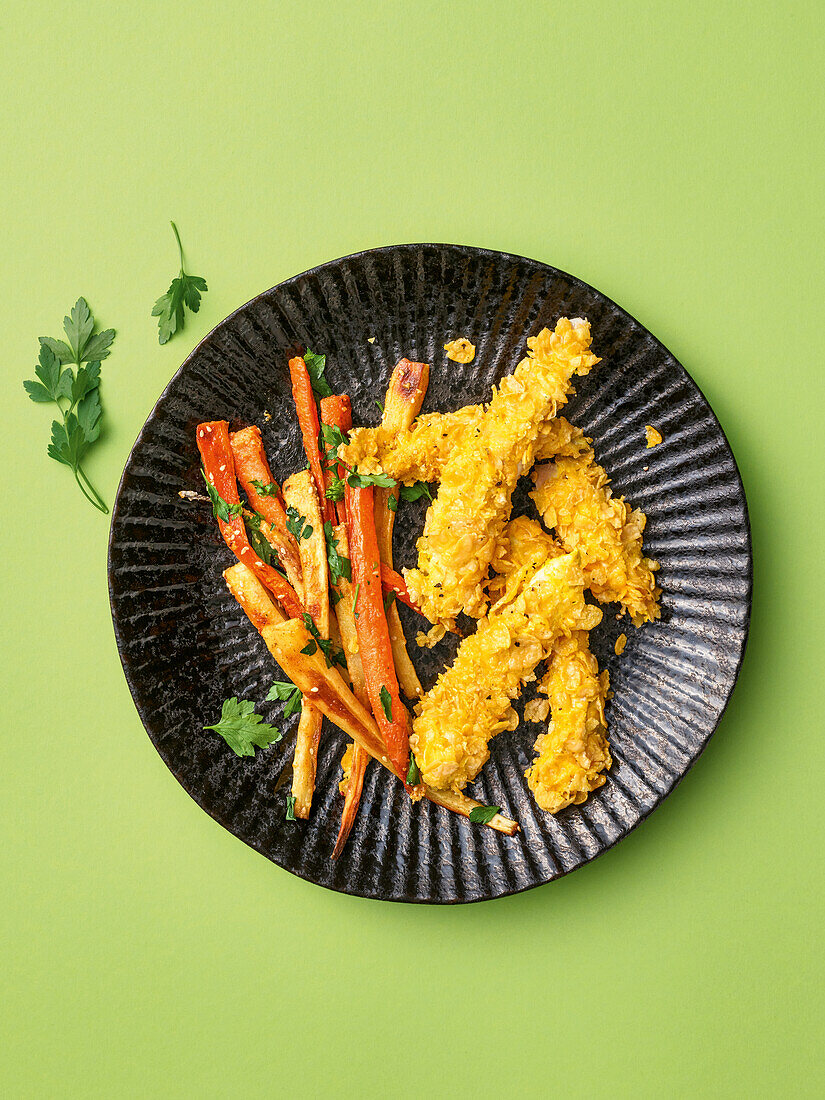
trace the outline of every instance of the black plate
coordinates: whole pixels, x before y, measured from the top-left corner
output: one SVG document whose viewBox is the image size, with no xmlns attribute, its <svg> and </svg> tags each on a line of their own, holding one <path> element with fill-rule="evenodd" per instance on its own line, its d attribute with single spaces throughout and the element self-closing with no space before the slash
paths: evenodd
<svg viewBox="0 0 825 1100">
<path fill-rule="evenodd" d="M 263 293 L 219 324 L 190 355 L 163 393 L 134 446 L 122 477 L 112 520 L 109 560 L 110 597 L 117 645 L 138 712 L 162 759 L 191 796 L 222 825 L 277 864 L 317 884 L 361 896 L 402 901 L 461 902 L 502 896 L 550 881 L 598 855 L 626 834 L 663 800 L 696 759 L 716 727 L 735 683 L 746 642 L 753 577 L 745 493 L 730 448 L 713 412 L 685 370 L 653 336 L 604 295 L 569 275 L 536 261 L 470 247 L 423 244 L 376 249 L 328 263 Z M 605 785 L 582 806 L 551 816 L 537 809 L 523 777 L 539 727 L 526 724 L 493 740 L 492 755 L 471 793 L 519 820 L 522 832 L 510 839 L 428 804 L 411 805 L 397 782 L 374 764 L 368 770 L 359 816 L 342 859 L 330 861 L 342 803 L 337 788 L 343 735 L 325 723 L 312 816 L 307 824 L 284 821 L 286 789 L 273 790 L 291 755 L 295 718 L 281 744 L 241 760 L 202 726 L 218 719 L 222 700 L 231 695 L 254 700 L 269 719 L 278 720 L 279 706 L 262 703 L 276 671 L 262 641 L 228 594 L 220 573 L 231 561 L 207 506 L 181 503 L 179 489 L 202 490 L 193 428 L 202 419 L 259 424 L 277 480 L 305 464 L 287 379 L 287 349 L 304 344 L 328 354 L 328 377 L 334 389 L 352 394 L 355 423 L 375 423 L 391 369 L 401 355 L 433 364 L 425 409 L 449 410 L 489 398 L 491 384 L 513 368 L 524 352 L 526 338 L 563 315 L 588 317 L 601 363 L 578 387 L 566 414 L 594 438 L 596 452 L 620 492 L 649 515 L 645 550 L 661 562 L 662 621 L 637 631 L 609 611 L 593 638 L 594 652 L 610 672 L 614 695 L 607 712 L 614 764 Z M 455 651 L 449 638 L 429 653 L 411 641 L 422 620 L 405 615 L 412 657 L 426 688 Z M 395 538 L 396 566 L 412 565 L 424 507 L 410 503 L 399 510 Z M 474 363 L 464 367 L 446 360 L 441 344 L 464 334 L 479 346 Z M 643 427 L 650 422 L 664 434 L 664 444 L 647 451 Z M 630 637 L 622 659 L 613 656 L 614 639 L 623 628 Z M 530 504 L 520 490 L 516 509 Z"/>
</svg>

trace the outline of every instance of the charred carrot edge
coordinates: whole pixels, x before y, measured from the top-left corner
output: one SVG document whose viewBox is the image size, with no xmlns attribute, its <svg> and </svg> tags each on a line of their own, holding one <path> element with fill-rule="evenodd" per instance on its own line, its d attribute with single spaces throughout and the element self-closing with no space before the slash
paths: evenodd
<svg viewBox="0 0 825 1100">
<path fill-rule="evenodd" d="M 240 504 L 234 466 L 234 461 L 229 438 L 228 425 L 225 421 L 201 423 L 196 430 L 196 440 L 208 482 L 228 504 Z M 240 561 L 247 565 L 280 602 L 291 617 L 300 616 L 303 610 L 300 600 L 288 580 L 274 569 L 260 560 L 250 545 L 242 517 L 238 515 L 231 515 L 228 522 L 219 519 L 218 524 L 225 542 Z"/>
<path fill-rule="evenodd" d="M 335 518 L 332 503 L 326 497 L 327 480 L 321 458 L 318 440 L 320 431 L 320 424 L 309 374 L 304 360 L 301 356 L 289 359 L 289 366 L 293 396 L 306 455 L 315 479 L 323 516 L 325 521 L 334 522 Z"/>
<path fill-rule="evenodd" d="M 266 536 L 273 543 L 289 579 L 296 591 L 300 594 L 302 587 L 302 578 L 300 558 L 296 541 L 286 525 L 287 519 L 280 488 L 274 480 L 264 450 L 260 429 L 253 425 L 230 434 L 230 442 L 237 476 L 253 510 L 263 517 L 272 529 Z M 275 485 L 275 491 L 262 495 L 255 487 L 255 481 L 263 485 Z"/>
<path fill-rule="evenodd" d="M 381 561 L 380 566 L 381 583 L 384 593 L 394 592 L 396 598 L 418 613 L 422 613 L 411 597 L 409 593 L 403 576 L 386 563 Z"/>
<path fill-rule="evenodd" d="M 310 656 L 302 653 L 310 638 L 302 621 L 294 620 L 285 621 L 255 576 L 241 563 L 223 572 L 228 588 L 263 638 L 268 649 L 287 677 L 306 694 L 311 695 L 317 707 L 361 748 L 399 778 L 388 756 L 378 728 L 371 714 L 349 689 L 337 669 L 327 667 L 319 651 Z M 427 799 L 465 817 L 481 804 L 463 794 L 437 790 L 426 787 L 421 788 Z M 486 826 L 512 836 L 518 831 L 518 823 L 498 813 Z"/>
<path fill-rule="evenodd" d="M 351 401 L 349 395 L 334 395 L 320 399 L 320 405 L 321 423 L 337 427 L 343 432 L 348 433 L 352 427 Z M 339 523 L 346 523 L 346 506 L 345 499 L 335 502 L 335 508 Z M 339 479 L 343 479 L 347 469 L 341 462 L 336 465 L 336 474 Z"/>
<path fill-rule="evenodd" d="M 354 488 L 346 481 L 345 486 L 348 523 L 348 537 L 353 585 L 357 586 L 356 625 L 360 652 L 371 706 L 392 762 L 400 775 L 405 776 L 409 765 L 409 745 L 410 723 L 409 714 L 401 701 L 398 682 L 394 665 L 382 592 L 380 563 L 374 519 L 374 487 Z M 389 694 L 389 700 L 382 698 L 382 691 Z"/>
<path fill-rule="evenodd" d="M 409 429 L 420 411 L 427 389 L 429 377 L 429 364 L 402 358 L 395 366 L 386 393 L 382 418 L 382 427 L 385 432 L 392 434 Z M 423 689 L 407 650 L 406 641 L 397 606 L 393 603 L 387 610 L 388 625 L 395 666 L 401 688 L 409 699 L 420 697 Z M 392 497 L 397 508 L 400 489 L 396 486 L 392 488 L 377 488 L 375 496 L 375 521 L 380 556 L 383 563 L 393 567 L 392 538 L 396 508 L 390 506 Z"/>
</svg>

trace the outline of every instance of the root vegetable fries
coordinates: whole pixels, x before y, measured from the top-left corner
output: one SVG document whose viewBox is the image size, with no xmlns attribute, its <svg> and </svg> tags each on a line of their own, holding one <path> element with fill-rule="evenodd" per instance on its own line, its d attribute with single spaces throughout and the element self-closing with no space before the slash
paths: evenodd
<svg viewBox="0 0 825 1100">
<path fill-rule="evenodd" d="M 253 510 L 263 517 L 269 526 L 264 535 L 275 550 L 295 590 L 300 594 L 302 590 L 301 562 L 295 537 L 287 530 L 286 523 L 287 519 L 279 488 L 273 479 L 263 446 L 260 429 L 256 426 L 249 426 L 230 434 L 230 442 L 237 476 Z M 263 486 L 274 486 L 273 490 L 264 494 L 258 491 L 255 482 Z"/>
<path fill-rule="evenodd" d="M 310 656 L 301 652 L 308 644 L 309 636 L 302 621 L 285 619 L 251 571 L 240 563 L 223 572 L 228 588 L 263 638 L 270 652 L 287 677 L 303 692 L 312 696 L 316 704 L 328 718 L 385 767 L 395 774 L 377 725 L 367 708 L 356 698 L 336 669 L 327 667 L 323 656 L 318 649 Z M 466 817 L 481 804 L 465 795 L 423 787 L 424 796 L 433 802 Z M 498 813 L 486 826 L 511 836 L 518 831 L 518 823 Z"/>
<path fill-rule="evenodd" d="M 321 457 L 319 443 L 320 424 L 309 374 L 304 360 L 301 356 L 289 360 L 289 367 L 292 384 L 292 391 L 305 451 L 316 485 L 324 521 L 336 522 L 332 502 L 326 498 L 327 479 Z"/>
<path fill-rule="evenodd" d="M 405 706 L 401 702 L 383 600 L 378 546 L 375 529 L 373 487 L 354 488 L 346 481 L 345 486 L 352 582 L 356 589 L 355 613 L 358 642 L 371 706 L 395 770 L 405 777 L 409 764 L 410 718 Z"/>
<path fill-rule="evenodd" d="M 311 531 L 307 538 L 299 537 L 298 546 L 302 571 L 304 608 L 314 622 L 322 638 L 329 638 L 330 618 L 329 581 L 326 544 L 320 503 L 311 472 L 303 469 L 290 476 L 283 484 L 283 494 L 286 505 L 296 510 L 306 520 L 305 529 Z M 307 818 L 310 811 L 317 767 L 317 757 L 323 719 L 323 715 L 310 698 L 304 696 L 298 726 L 293 764 L 292 793 L 295 799 L 294 812 L 296 817 Z"/>
<path fill-rule="evenodd" d="M 364 707 L 370 709 L 363 666 L 358 646 L 357 632 L 353 610 L 353 585 L 342 574 L 334 587 L 339 597 L 333 609 L 338 623 L 342 645 L 354 694 Z M 369 754 L 358 742 L 354 742 L 350 771 L 341 818 L 341 823 L 332 858 L 337 859 L 346 843 L 357 813 Z M 349 549 L 346 527 L 343 523 L 333 528 L 333 536 L 337 541 L 339 554 L 349 558 Z"/>
<path fill-rule="evenodd" d="M 203 464 L 205 475 L 209 484 L 228 505 L 240 504 L 227 422 L 223 421 L 200 424 L 196 430 L 196 440 Z M 251 547 L 241 515 L 230 515 L 227 521 L 218 519 L 218 524 L 225 542 L 240 561 L 250 568 L 279 601 L 290 616 L 298 616 L 304 611 L 299 597 L 288 580 L 272 567 L 261 561 Z"/>
<path fill-rule="evenodd" d="M 402 358 L 395 367 L 387 390 L 382 418 L 382 428 L 390 434 L 408 430 L 420 411 L 427 388 L 429 376 L 429 365 Z M 387 609 L 387 622 L 395 666 L 401 688 L 408 698 L 418 698 L 422 693 L 422 686 L 407 652 L 406 641 L 397 607 L 393 604 Z M 399 490 L 397 486 L 391 489 L 377 487 L 375 495 L 375 525 L 381 562 L 393 567 L 392 543 L 395 509 L 389 506 L 390 496 L 398 503 Z"/>
<path fill-rule="evenodd" d="M 336 427 L 347 434 L 352 428 L 351 402 L 349 395 L 334 395 L 320 400 L 321 423 Z M 339 523 L 346 523 L 346 507 L 344 499 L 334 503 Z M 346 469 L 342 463 L 338 463 L 336 469 L 337 478 L 343 479 Z"/>
<path fill-rule="evenodd" d="M 383 561 L 380 564 L 380 575 L 382 588 L 385 594 L 394 593 L 396 598 L 421 615 L 420 610 L 409 594 L 404 577 Z"/>
</svg>

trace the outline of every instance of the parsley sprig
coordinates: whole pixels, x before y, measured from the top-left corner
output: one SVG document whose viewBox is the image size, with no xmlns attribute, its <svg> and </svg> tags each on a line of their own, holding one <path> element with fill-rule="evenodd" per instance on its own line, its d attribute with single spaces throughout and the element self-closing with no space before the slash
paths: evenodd
<svg viewBox="0 0 825 1100">
<path fill-rule="evenodd" d="M 180 273 L 172 282 L 167 293 L 158 298 L 152 310 L 152 317 L 158 317 L 159 343 L 162 345 L 169 341 L 173 335 L 184 327 L 184 306 L 194 313 L 199 311 L 201 300 L 201 293 L 208 290 L 206 281 L 200 276 L 190 275 L 185 271 L 182 245 L 179 233 L 173 220 L 171 224 L 178 245 L 180 260 Z"/>
<path fill-rule="evenodd" d="M 258 494 L 262 496 L 277 496 L 279 488 L 277 482 L 271 482 L 265 483 L 258 479 L 253 479 L 251 483 Z"/>
<path fill-rule="evenodd" d="M 316 354 L 308 348 L 303 357 L 310 379 L 313 390 L 318 397 L 332 397 L 332 390 L 324 376 L 326 365 L 326 356 L 322 354 Z"/>
<path fill-rule="evenodd" d="M 348 475 L 346 480 L 351 487 L 356 488 L 362 488 L 373 486 L 388 488 L 394 487 L 397 483 L 395 479 L 383 473 L 369 473 L 365 474 L 355 471 L 351 471 Z"/>
<path fill-rule="evenodd" d="M 493 805 L 482 805 L 473 808 L 469 814 L 469 821 L 473 823 L 482 824 L 488 824 L 496 814 L 500 812 L 501 807 Z"/>
<path fill-rule="evenodd" d="M 286 527 L 299 543 L 302 539 L 307 539 L 313 534 L 313 527 L 308 522 L 306 518 L 294 506 L 289 506 L 286 511 L 287 518 Z"/>
<path fill-rule="evenodd" d="M 300 708 L 302 696 L 300 689 L 290 681 L 274 681 L 267 697 L 268 701 L 286 701 L 282 718 L 287 719 Z"/>
<path fill-rule="evenodd" d="M 112 328 L 95 333 L 95 320 L 85 299 L 80 297 L 63 322 L 67 341 L 41 336 L 39 360 L 34 372 L 38 380 L 25 380 L 23 385 L 31 400 L 37 403 L 55 403 L 62 419 L 53 421 L 48 454 L 56 461 L 70 468 L 80 489 L 92 505 L 104 514 L 108 513 L 108 508 L 89 480 L 81 464 L 89 448 L 99 437 L 102 412 L 99 394 L 100 364 L 109 354 L 115 332 Z"/>
<path fill-rule="evenodd" d="M 239 700 L 236 696 L 223 701 L 220 720 L 216 724 L 202 728 L 217 732 L 237 755 L 243 757 L 251 757 L 255 755 L 255 747 L 264 748 L 281 740 L 282 735 L 278 728 L 268 723 L 255 712 L 253 701 Z"/>
</svg>

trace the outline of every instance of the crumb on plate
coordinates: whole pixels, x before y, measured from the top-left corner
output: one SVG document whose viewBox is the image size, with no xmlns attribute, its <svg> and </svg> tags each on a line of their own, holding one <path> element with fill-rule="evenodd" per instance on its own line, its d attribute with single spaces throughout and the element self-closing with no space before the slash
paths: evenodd
<svg viewBox="0 0 825 1100">
<path fill-rule="evenodd" d="M 426 633 L 422 632 L 416 633 L 416 642 L 419 647 L 429 649 L 434 647 L 446 634 L 446 627 L 442 624 L 436 624 L 429 629 Z"/>
<path fill-rule="evenodd" d="M 621 633 L 617 638 L 615 644 L 614 649 L 615 655 L 621 655 L 624 651 L 627 641 L 627 636 L 625 633 Z"/>
<path fill-rule="evenodd" d="M 452 340 L 444 345 L 444 349 L 447 353 L 447 358 L 455 362 L 463 364 L 468 364 L 475 358 L 476 348 L 466 337 L 462 337 Z"/>
<path fill-rule="evenodd" d="M 645 430 L 647 442 L 646 447 L 649 449 L 663 442 L 663 436 L 656 428 L 651 425 L 646 425 Z"/>
</svg>

